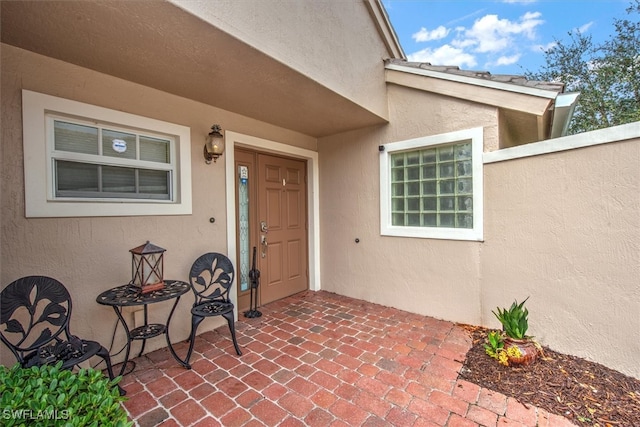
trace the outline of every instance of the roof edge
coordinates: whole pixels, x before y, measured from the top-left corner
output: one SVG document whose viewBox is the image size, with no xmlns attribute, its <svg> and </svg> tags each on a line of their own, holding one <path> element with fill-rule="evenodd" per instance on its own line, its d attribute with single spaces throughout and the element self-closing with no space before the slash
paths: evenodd
<svg viewBox="0 0 640 427">
<path fill-rule="evenodd" d="M 532 87 L 523 86 L 516 84 L 483 79 L 465 76 L 439 71 L 428 70 L 420 68 L 411 67 L 388 62 L 384 65 L 386 69 L 434 78 L 489 88 L 539 97 L 549 99 L 554 99 L 558 96 L 558 91 L 541 89 Z"/>
<path fill-rule="evenodd" d="M 402 59 L 406 59 L 406 56 L 400 44 L 399 40 L 381 0 L 363 0 L 370 14 L 373 19 L 387 49 L 391 57 L 391 58 Z"/>
</svg>

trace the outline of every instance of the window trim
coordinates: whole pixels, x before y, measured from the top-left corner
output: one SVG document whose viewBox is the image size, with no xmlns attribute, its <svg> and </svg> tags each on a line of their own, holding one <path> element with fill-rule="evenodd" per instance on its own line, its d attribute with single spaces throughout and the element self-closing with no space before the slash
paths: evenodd
<svg viewBox="0 0 640 427">
<path fill-rule="evenodd" d="M 25 193 L 25 217 L 77 217 L 94 216 L 98 217 L 121 216 L 170 215 L 187 215 L 192 213 L 190 131 L 189 127 L 66 99 L 27 90 L 22 90 L 23 110 L 23 137 Z M 92 121 L 135 129 L 156 134 L 164 134 L 176 140 L 171 152 L 175 157 L 174 181 L 173 186 L 174 195 L 173 200 L 141 199 L 101 199 L 91 198 L 86 200 L 54 197 L 52 135 L 48 135 L 47 119 L 52 115 L 85 121 Z"/>
<path fill-rule="evenodd" d="M 483 128 L 479 127 L 436 135 L 389 143 L 381 145 L 380 162 L 380 235 L 387 236 L 479 241 L 483 241 Z M 391 165 L 390 158 L 391 154 L 404 151 L 410 151 L 429 147 L 459 143 L 466 141 L 471 141 L 472 152 L 473 188 L 473 229 L 455 228 L 396 226 L 392 225 L 391 192 Z"/>
</svg>

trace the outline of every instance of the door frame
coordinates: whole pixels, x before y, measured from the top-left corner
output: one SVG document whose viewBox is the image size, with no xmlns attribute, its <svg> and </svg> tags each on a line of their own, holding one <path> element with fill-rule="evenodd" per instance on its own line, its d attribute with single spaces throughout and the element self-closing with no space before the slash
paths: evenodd
<svg viewBox="0 0 640 427">
<path fill-rule="evenodd" d="M 225 131 L 225 153 L 222 157 L 225 162 L 226 214 L 227 222 L 227 248 L 228 256 L 235 266 L 237 264 L 236 253 L 237 249 L 236 232 L 236 212 L 235 189 L 237 172 L 235 168 L 235 145 L 257 151 L 305 160 L 307 164 L 307 204 L 308 226 L 308 252 L 309 290 L 317 291 L 321 289 L 320 260 L 319 182 L 319 174 L 318 153 L 314 151 L 252 136 L 246 135 L 231 131 Z M 231 292 L 235 301 L 237 293 L 237 281 L 234 282 Z M 236 320 L 238 318 L 237 303 L 234 312 Z"/>
</svg>

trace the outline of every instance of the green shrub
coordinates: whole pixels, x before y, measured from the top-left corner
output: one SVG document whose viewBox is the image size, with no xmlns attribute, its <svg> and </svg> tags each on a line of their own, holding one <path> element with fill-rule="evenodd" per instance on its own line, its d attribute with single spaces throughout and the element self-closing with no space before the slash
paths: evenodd
<svg viewBox="0 0 640 427">
<path fill-rule="evenodd" d="M 121 403 L 127 398 L 120 395 L 117 385 L 121 378 L 119 377 L 111 381 L 98 370 L 92 369 L 81 369 L 77 372 L 61 369 L 62 361 L 55 365 L 45 365 L 40 367 L 22 368 L 18 363 L 11 368 L 0 366 L 0 424 L 7 426 L 118 426 L 132 426 Z"/>
</svg>

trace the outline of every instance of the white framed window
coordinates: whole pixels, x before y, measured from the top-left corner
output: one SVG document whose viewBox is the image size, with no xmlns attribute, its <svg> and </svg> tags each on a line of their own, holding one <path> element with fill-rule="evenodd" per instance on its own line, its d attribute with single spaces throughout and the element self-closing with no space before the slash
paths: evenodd
<svg viewBox="0 0 640 427">
<path fill-rule="evenodd" d="M 191 213 L 190 128 L 179 125 L 30 91 L 23 90 L 23 132 L 26 217 L 120 216 L 141 215 L 178 215 Z"/>
<path fill-rule="evenodd" d="M 380 157 L 380 171 L 381 235 L 392 236 L 481 241 L 483 237 L 482 217 L 483 207 L 483 128 L 475 128 L 391 143 L 383 145 Z"/>
</svg>

